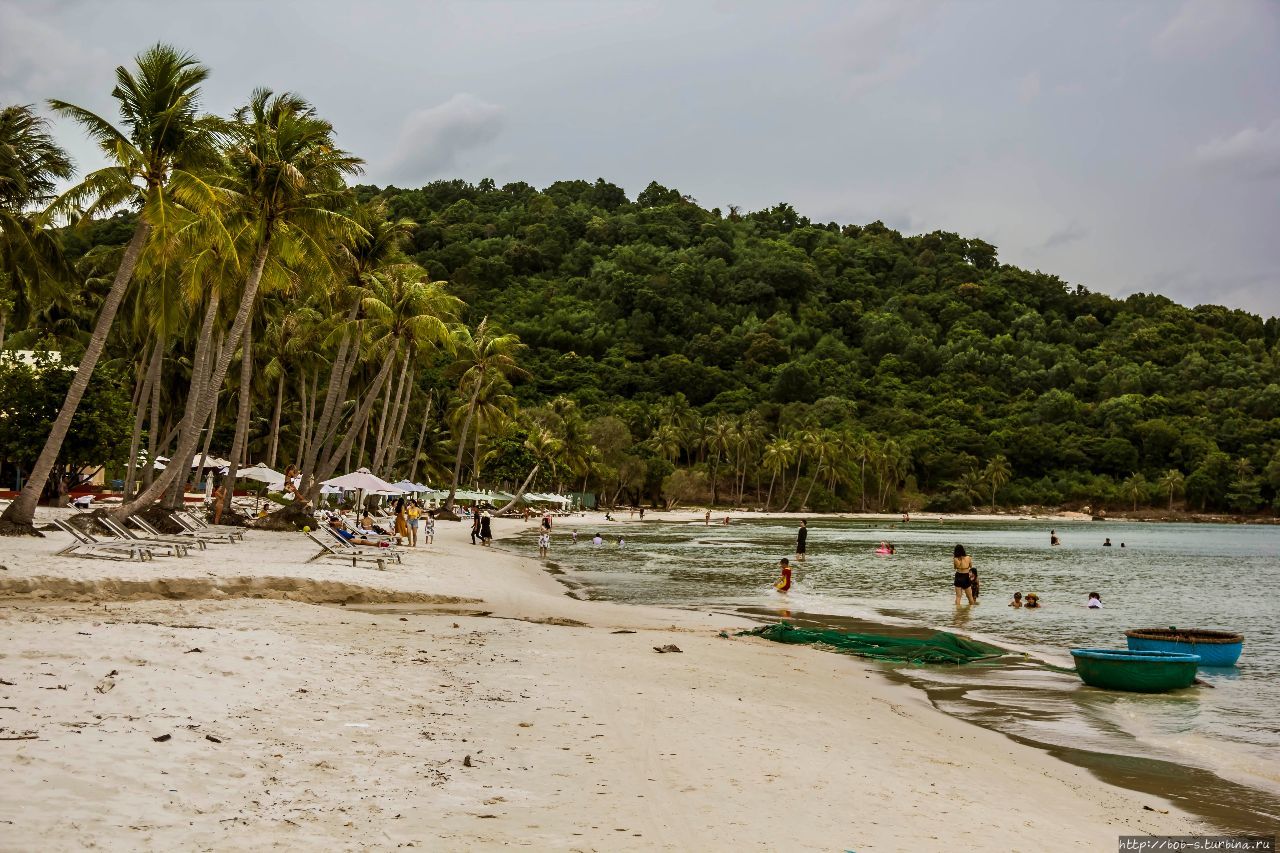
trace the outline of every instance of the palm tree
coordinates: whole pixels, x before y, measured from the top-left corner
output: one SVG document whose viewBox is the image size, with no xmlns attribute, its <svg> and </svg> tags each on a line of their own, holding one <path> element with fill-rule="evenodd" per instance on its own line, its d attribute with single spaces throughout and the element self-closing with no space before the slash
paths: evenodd
<svg viewBox="0 0 1280 853">
<path fill-rule="evenodd" d="M 985 475 L 974 467 L 970 467 L 961 477 L 956 485 L 958 490 L 962 492 L 971 503 L 975 505 L 984 495 L 986 487 Z"/>
<path fill-rule="evenodd" d="M 359 172 L 361 161 L 334 145 L 332 124 L 318 117 L 311 105 L 293 93 L 274 94 L 268 89 L 258 89 L 222 128 L 229 145 L 218 173 L 184 188 L 184 196 L 202 196 L 219 201 L 226 209 L 234 230 L 248 242 L 251 261 L 234 318 L 225 338 L 228 344 L 210 365 L 208 381 L 191 392 L 198 397 L 185 413 L 174 458 L 185 459 L 193 452 L 203 424 L 209 416 L 238 343 L 243 342 L 270 257 L 274 256 L 294 264 L 325 264 L 324 240 L 335 233 L 358 231 L 360 227 L 336 211 L 345 189 L 344 177 Z M 177 480 L 176 466 L 170 466 L 148 489 L 113 513 L 121 519 L 146 506 Z"/>
<path fill-rule="evenodd" d="M 1139 500 L 1145 493 L 1147 485 L 1147 479 L 1140 473 L 1134 473 L 1126 479 L 1122 485 L 1122 491 L 1125 496 L 1131 499 L 1133 511 L 1137 511 L 1137 505 Z"/>
<path fill-rule="evenodd" d="M 859 472 L 861 494 L 860 499 L 861 504 L 860 511 L 866 514 L 867 510 L 866 492 L 867 494 L 866 467 L 868 462 L 875 458 L 878 453 L 878 446 L 874 437 L 870 435 L 863 434 L 858 437 L 853 445 L 854 453 L 859 462 Z"/>
<path fill-rule="evenodd" d="M 74 168 L 66 152 L 57 145 L 48 131 L 48 123 L 28 105 L 7 107 L 0 111 L 0 350 L 4 345 L 6 325 L 11 313 L 21 326 L 28 322 L 33 305 L 43 293 L 51 277 L 61 277 L 65 270 L 58 241 L 47 227 L 47 218 L 41 211 L 53 197 L 57 181 L 70 178 Z"/>
<path fill-rule="evenodd" d="M 83 218 L 127 204 L 140 207 L 140 216 L 109 291 L 100 308 L 94 329 L 62 406 L 24 488 L 0 518 L 15 532 L 30 532 L 35 509 L 106 342 L 117 311 L 153 231 L 166 234 L 179 213 L 167 189 L 192 169 L 208 162 L 213 151 L 208 123 L 199 116 L 199 88 L 209 72 L 192 57 L 160 43 L 137 56 L 137 74 L 119 66 L 112 95 L 119 102 L 123 131 L 84 108 L 53 99 L 49 103 L 54 110 L 79 122 L 111 161 L 111 165 L 87 175 L 81 184 L 64 194 L 59 203 L 70 206 L 88 202 L 80 212 Z"/>
<path fill-rule="evenodd" d="M 455 329 L 453 341 L 459 357 L 452 369 L 461 374 L 459 391 L 468 395 L 468 408 L 459 437 L 450 491 L 444 507 L 452 512 L 468 435 L 479 397 L 488 375 L 495 374 L 508 377 L 528 375 L 517 363 L 515 356 L 523 346 L 515 334 L 493 334 L 485 317 L 473 334 L 464 328 Z"/>
<path fill-rule="evenodd" d="M 663 423 L 656 429 L 651 437 L 644 443 L 661 458 L 673 462 L 678 458 L 682 445 L 681 433 L 675 425 L 667 423 Z"/>
<path fill-rule="evenodd" d="M 811 449 L 816 462 L 816 469 L 801 503 L 801 509 L 808 505 L 808 501 L 818 477 L 818 473 L 826 471 L 829 462 L 836 450 L 836 441 L 830 432 L 824 430 L 813 434 L 813 441 Z"/>
<path fill-rule="evenodd" d="M 991 498 L 991 510 L 993 514 L 996 510 L 996 492 L 1011 478 L 1012 472 L 1010 464 L 1004 455 L 998 454 L 989 461 L 983 473 L 983 477 L 990 488 Z"/>
<path fill-rule="evenodd" d="M 762 463 L 765 469 L 770 472 L 771 478 L 765 504 L 765 512 L 769 510 L 775 482 L 779 473 L 783 473 L 785 479 L 785 471 L 794 457 L 795 447 L 790 441 L 780 438 L 775 438 L 767 444 L 763 452 Z"/>
<path fill-rule="evenodd" d="M 713 506 L 717 503 L 718 493 L 718 468 L 720 460 L 733 447 L 735 439 L 735 432 L 733 422 L 726 416 L 717 416 L 708 424 L 706 444 L 711 453 L 711 502 Z"/>
<path fill-rule="evenodd" d="M 1181 492 L 1183 488 L 1185 480 L 1184 475 L 1176 469 L 1170 469 L 1163 474 L 1158 482 L 1159 487 L 1168 492 L 1168 509 L 1172 511 L 1175 493 Z"/>
</svg>

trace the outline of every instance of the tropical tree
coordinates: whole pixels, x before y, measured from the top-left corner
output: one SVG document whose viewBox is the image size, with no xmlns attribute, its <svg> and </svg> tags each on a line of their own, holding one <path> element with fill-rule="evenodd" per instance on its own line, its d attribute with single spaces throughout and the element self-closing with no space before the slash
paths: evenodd
<svg viewBox="0 0 1280 853">
<path fill-rule="evenodd" d="M 765 504 L 765 512 L 769 510 L 775 483 L 779 473 L 783 473 L 784 479 L 783 488 L 785 488 L 785 472 L 793 460 L 796 452 L 794 444 L 788 440 L 780 438 L 775 438 L 765 446 L 762 459 L 763 468 L 770 473 L 770 482 Z"/>
<path fill-rule="evenodd" d="M 480 395 L 488 377 L 494 374 L 509 378 L 528 375 L 517 363 L 516 354 L 524 347 L 515 334 L 495 334 L 485 317 L 472 333 L 464 327 L 456 328 L 452 336 L 453 345 L 458 357 L 451 371 L 459 375 L 459 392 L 466 395 L 468 406 L 459 436 L 449 496 L 444 508 L 452 510 L 459 480 L 468 435 Z"/>
<path fill-rule="evenodd" d="M 1168 469 L 1161 477 L 1158 484 L 1162 491 L 1166 491 L 1168 495 L 1168 509 L 1172 511 L 1175 494 L 1180 493 L 1183 489 L 1185 481 L 1184 475 L 1176 469 Z"/>
<path fill-rule="evenodd" d="M 76 208 L 82 219 L 122 206 L 135 206 L 141 211 L 110 288 L 99 309 L 97 321 L 57 419 L 52 426 L 22 492 L 0 516 L 0 532 L 34 532 L 32 524 L 35 508 L 106 342 L 116 314 L 153 231 L 166 238 L 180 213 L 169 191 L 171 184 L 183 182 L 193 170 L 209 163 L 213 149 L 210 123 L 200 117 L 198 97 L 208 71 L 191 56 L 159 43 L 138 55 L 136 72 L 118 66 L 112 96 L 118 101 L 122 130 L 88 110 L 63 101 L 50 100 L 52 109 L 80 123 L 110 161 L 110 165 L 87 175 L 81 183 L 63 195 L 59 202 L 69 208 Z"/>
<path fill-rule="evenodd" d="M 1008 482 L 1012 475 L 1012 470 L 1008 460 L 1003 454 L 998 454 L 989 461 L 983 472 L 983 477 L 990 489 L 992 514 L 996 511 L 996 494 L 1003 485 Z"/>
<path fill-rule="evenodd" d="M 1138 502 L 1146 493 L 1148 483 L 1144 475 L 1139 472 L 1135 472 L 1128 477 L 1122 484 L 1121 491 L 1126 497 L 1130 499 L 1132 506 L 1132 510 L 1136 512 Z"/>
<path fill-rule="evenodd" d="M 58 181 L 69 179 L 73 173 L 72 163 L 66 152 L 57 145 L 48 131 L 48 122 L 35 113 L 32 105 L 6 107 L 0 111 L 0 349 L 3 349 L 8 320 L 12 315 L 22 329 L 30 320 L 34 305 L 48 293 L 51 280 L 66 275 L 60 244 L 50 230 L 45 208 L 53 197 Z"/>
</svg>

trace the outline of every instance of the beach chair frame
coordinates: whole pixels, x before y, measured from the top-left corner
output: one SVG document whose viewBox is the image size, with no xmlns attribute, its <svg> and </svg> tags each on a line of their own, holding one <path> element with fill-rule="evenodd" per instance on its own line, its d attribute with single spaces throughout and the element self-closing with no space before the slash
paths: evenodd
<svg viewBox="0 0 1280 853">
<path fill-rule="evenodd" d="M 174 521 L 187 530 L 208 537 L 212 536 L 225 537 L 232 541 L 244 539 L 244 531 L 238 528 L 224 525 L 212 525 L 185 510 L 179 510 L 171 513 L 171 517 Z"/>
<path fill-rule="evenodd" d="M 386 571 L 386 558 L 379 554 L 368 554 L 340 551 L 321 539 L 313 533 L 308 531 L 304 534 L 323 549 L 307 560 L 308 563 L 323 558 L 338 558 L 345 561 L 350 560 L 353 567 L 356 567 L 358 562 L 375 562 L 379 570 Z"/>
<path fill-rule="evenodd" d="M 353 552 L 374 555 L 385 555 L 393 559 L 398 564 L 402 563 L 402 550 L 394 546 L 375 546 L 361 545 L 343 538 L 339 533 L 330 526 L 326 526 L 322 529 L 335 540 L 335 545 L 340 552 Z"/>
<path fill-rule="evenodd" d="M 55 556 L 71 556 L 83 558 L 142 561 L 154 559 L 154 553 L 148 548 L 135 541 L 98 540 L 62 519 L 55 519 L 53 523 L 61 530 L 70 534 L 73 538 L 73 542 L 55 552 Z"/>
<path fill-rule="evenodd" d="M 97 519 L 122 541 L 134 541 L 155 551 L 166 551 L 168 555 L 179 557 L 187 557 L 190 543 L 184 542 L 169 542 L 141 537 L 122 525 L 105 516 Z"/>
</svg>

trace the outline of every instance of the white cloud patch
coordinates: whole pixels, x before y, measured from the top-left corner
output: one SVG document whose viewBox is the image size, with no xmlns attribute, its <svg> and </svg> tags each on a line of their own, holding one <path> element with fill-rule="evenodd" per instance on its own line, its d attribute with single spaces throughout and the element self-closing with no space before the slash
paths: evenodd
<svg viewBox="0 0 1280 853">
<path fill-rule="evenodd" d="M 83 79 L 101 78 L 103 71 L 114 66 L 101 47 L 79 41 L 48 21 L 29 12 L 40 11 L 37 7 L 9 1 L 0 1 L 0 103 L 38 103 L 51 96 L 72 100 L 65 89 Z"/>
<path fill-rule="evenodd" d="M 1262 127 L 1247 127 L 1231 135 L 1212 139 L 1197 147 L 1194 155 L 1197 163 L 1206 168 L 1236 175 L 1245 178 L 1259 178 L 1280 176 L 1280 118 Z"/>
<path fill-rule="evenodd" d="M 504 108 L 466 93 L 458 93 L 440 105 L 409 114 L 405 119 L 398 139 L 384 167 L 378 171 L 389 181 L 410 185 L 443 175 L 456 173 L 460 162 L 469 154 L 493 141 L 501 132 L 505 123 Z"/>
</svg>

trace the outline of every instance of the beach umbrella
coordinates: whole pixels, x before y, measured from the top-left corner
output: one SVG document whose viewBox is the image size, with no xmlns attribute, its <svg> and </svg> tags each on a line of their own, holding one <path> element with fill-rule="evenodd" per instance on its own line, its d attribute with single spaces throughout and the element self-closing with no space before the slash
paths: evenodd
<svg viewBox="0 0 1280 853">
<path fill-rule="evenodd" d="M 238 477 L 258 481 L 271 485 L 278 484 L 282 487 L 285 479 L 285 475 L 272 469 L 263 463 L 258 464 L 239 470 Z"/>
<path fill-rule="evenodd" d="M 339 494 L 344 490 L 339 486 L 323 485 L 320 490 L 321 495 Z"/>
<path fill-rule="evenodd" d="M 371 473 L 368 468 L 362 467 L 353 472 L 323 481 L 323 485 L 335 486 L 345 490 L 356 490 L 368 492 L 401 493 L 396 487 Z"/>
<path fill-rule="evenodd" d="M 427 491 L 426 487 L 421 487 L 407 480 L 402 480 L 392 485 L 403 493 L 412 494 Z"/>
<path fill-rule="evenodd" d="M 222 469 L 230 467 L 231 461 L 211 455 L 204 458 L 204 468 Z M 195 468 L 201 467 L 201 455 L 198 454 L 193 457 L 190 467 Z M 281 475 L 282 480 L 284 475 Z"/>
</svg>

